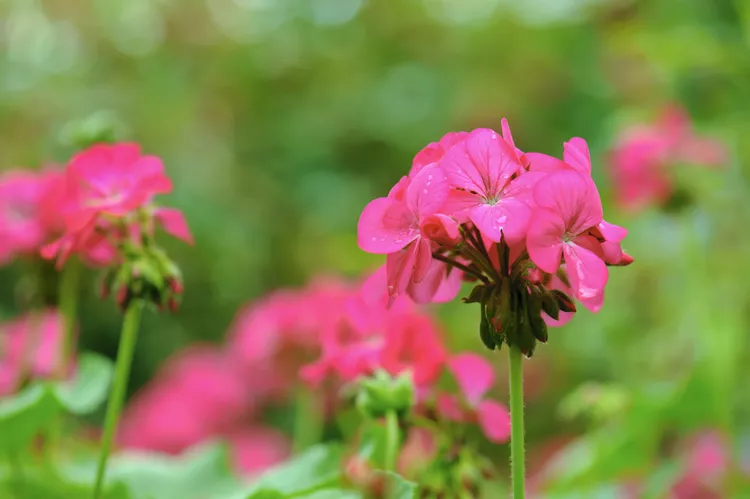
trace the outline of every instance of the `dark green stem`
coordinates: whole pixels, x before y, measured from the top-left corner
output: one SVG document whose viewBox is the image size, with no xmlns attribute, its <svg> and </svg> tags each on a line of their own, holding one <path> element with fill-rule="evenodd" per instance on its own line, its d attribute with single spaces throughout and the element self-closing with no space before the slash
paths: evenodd
<svg viewBox="0 0 750 499">
<path fill-rule="evenodd" d="M 107 406 L 94 491 L 94 499 L 100 499 L 104 483 L 107 464 L 112 442 L 117 429 L 119 418 L 125 399 L 130 370 L 136 343 L 143 304 L 140 300 L 135 300 L 128 307 L 125 312 L 119 346 L 112 389 Z"/>
</svg>

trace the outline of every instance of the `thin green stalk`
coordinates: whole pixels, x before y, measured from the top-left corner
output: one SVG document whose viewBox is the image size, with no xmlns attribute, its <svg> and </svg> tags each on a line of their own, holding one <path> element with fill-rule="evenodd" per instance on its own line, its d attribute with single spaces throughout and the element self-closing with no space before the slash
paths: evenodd
<svg viewBox="0 0 750 499">
<path fill-rule="evenodd" d="M 60 351 L 60 357 L 58 360 L 59 376 L 63 379 L 68 375 L 68 362 L 74 347 L 74 333 L 77 316 L 77 309 L 79 293 L 79 285 L 81 270 L 81 264 L 76 258 L 71 258 L 67 263 L 63 272 L 59 285 L 59 308 L 63 316 L 64 324 L 62 347 Z"/>
<path fill-rule="evenodd" d="M 395 472 L 396 464 L 399 446 L 399 429 L 398 418 L 396 412 L 391 410 L 386 413 L 385 419 L 386 425 L 386 443 L 384 461 L 384 469 L 388 472 Z"/>
<path fill-rule="evenodd" d="M 129 305 L 125 313 L 118 351 L 112 390 L 107 405 L 94 491 L 94 499 L 99 499 L 102 491 L 111 444 L 115 434 L 125 398 L 132 360 L 137 338 L 140 319 L 143 305 L 140 301 L 136 300 Z"/>
<path fill-rule="evenodd" d="M 309 390 L 305 387 L 301 386 L 298 391 L 296 396 L 293 451 L 296 453 L 303 451 L 321 440 L 324 423 L 322 409 L 314 391 Z"/>
<path fill-rule="evenodd" d="M 522 362 L 522 354 L 518 346 L 511 346 L 509 350 L 509 368 L 511 427 L 511 474 L 514 499 L 523 499 L 525 495 L 525 473 L 524 420 L 523 385 Z"/>
</svg>

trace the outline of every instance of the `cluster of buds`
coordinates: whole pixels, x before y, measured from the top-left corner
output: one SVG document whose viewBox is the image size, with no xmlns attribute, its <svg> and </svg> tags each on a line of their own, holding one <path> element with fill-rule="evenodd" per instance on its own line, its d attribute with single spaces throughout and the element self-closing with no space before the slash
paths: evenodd
<svg viewBox="0 0 750 499">
<path fill-rule="evenodd" d="M 516 148 L 507 122 L 502 120 L 502 135 L 488 128 L 450 134 L 424 148 L 415 158 L 410 172 L 393 187 L 387 197 L 375 199 L 363 211 L 358 225 L 359 247 L 368 252 L 387 255 L 385 267 L 388 304 L 404 293 L 417 302 L 446 301 L 446 291 L 457 294 L 456 277 L 479 283 L 466 301 L 481 303 L 481 334 L 484 345 L 493 350 L 505 343 L 519 348 L 525 355 L 532 356 L 537 341 L 547 341 L 547 326 L 565 323 L 576 310 L 573 298 L 595 313 L 602 307 L 609 266 L 624 266 L 634 261 L 620 246 L 628 230 L 605 221 L 599 193 L 591 177 L 591 162 L 587 142 L 577 137 L 564 144 L 563 160 L 539 153 L 526 153 Z"/>
</svg>

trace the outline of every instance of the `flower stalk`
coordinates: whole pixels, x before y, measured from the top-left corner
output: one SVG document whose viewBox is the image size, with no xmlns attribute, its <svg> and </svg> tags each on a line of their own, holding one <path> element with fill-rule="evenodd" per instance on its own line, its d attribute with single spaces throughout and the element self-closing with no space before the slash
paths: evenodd
<svg viewBox="0 0 750 499">
<path fill-rule="evenodd" d="M 113 439 L 116 432 L 126 393 L 128 380 L 137 338 L 139 325 L 143 306 L 143 301 L 135 300 L 130 303 L 125 312 L 119 345 L 112 391 L 107 405 L 99 459 L 97 469 L 94 491 L 94 499 L 100 499 L 103 488 L 108 460 Z"/>
<path fill-rule="evenodd" d="M 509 350 L 509 373 L 510 395 L 511 430 L 511 472 L 513 495 L 513 499 L 523 499 L 525 495 L 525 451 L 523 385 L 522 362 L 522 354 L 518 346 L 511 346 Z"/>
</svg>

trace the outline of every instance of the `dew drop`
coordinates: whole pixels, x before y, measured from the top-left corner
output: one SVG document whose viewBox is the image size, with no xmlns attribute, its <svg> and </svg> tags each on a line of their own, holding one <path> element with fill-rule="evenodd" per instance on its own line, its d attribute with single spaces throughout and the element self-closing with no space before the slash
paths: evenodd
<svg viewBox="0 0 750 499">
<path fill-rule="evenodd" d="M 491 139 L 493 140 L 497 140 L 497 135 L 496 133 L 492 133 L 491 135 Z"/>
</svg>

